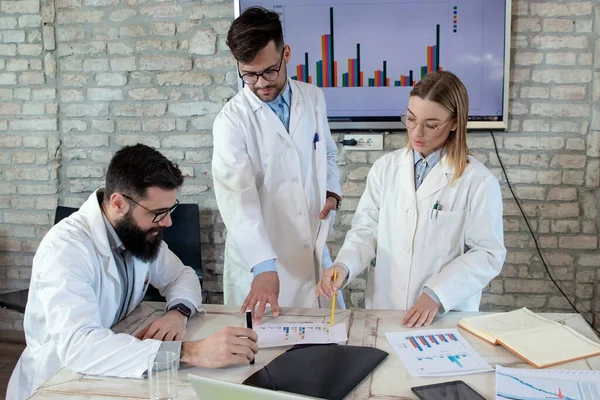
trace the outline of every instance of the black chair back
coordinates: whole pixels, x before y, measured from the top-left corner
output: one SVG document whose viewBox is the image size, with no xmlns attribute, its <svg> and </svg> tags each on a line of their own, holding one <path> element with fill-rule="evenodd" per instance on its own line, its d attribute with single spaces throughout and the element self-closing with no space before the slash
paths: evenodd
<svg viewBox="0 0 600 400">
<path fill-rule="evenodd" d="M 203 281 L 202 258 L 201 257 L 199 209 L 197 204 L 179 204 L 177 208 L 171 213 L 172 226 L 164 230 L 163 235 L 163 239 L 174 254 L 178 256 L 184 265 L 189 266 L 195 271 L 201 284 Z M 154 287 L 150 286 L 144 298 L 145 301 L 166 301 Z"/>
<path fill-rule="evenodd" d="M 63 219 L 70 216 L 72 214 L 77 211 L 78 211 L 78 208 L 62 206 L 57 206 L 55 214 L 54 225 L 55 225 Z"/>
</svg>

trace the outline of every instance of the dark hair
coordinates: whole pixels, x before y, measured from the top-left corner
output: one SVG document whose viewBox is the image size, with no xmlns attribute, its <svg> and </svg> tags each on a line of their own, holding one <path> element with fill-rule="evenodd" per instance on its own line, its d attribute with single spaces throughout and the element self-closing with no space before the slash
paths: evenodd
<svg viewBox="0 0 600 400">
<path fill-rule="evenodd" d="M 249 63 L 256 57 L 257 53 L 273 41 L 280 52 L 283 47 L 283 32 L 281 23 L 278 14 L 261 7 L 250 7 L 243 12 L 239 17 L 234 20 L 229 30 L 226 43 L 237 61 L 243 63 Z"/>
<path fill-rule="evenodd" d="M 108 201 L 113 193 L 124 193 L 136 199 L 145 198 L 149 187 L 158 187 L 164 190 L 174 190 L 182 186 L 184 179 L 181 171 L 178 167 L 159 152 L 153 148 L 142 144 L 137 144 L 133 146 L 126 146 L 116 152 L 109 164 L 106 175 L 104 200 Z"/>
</svg>

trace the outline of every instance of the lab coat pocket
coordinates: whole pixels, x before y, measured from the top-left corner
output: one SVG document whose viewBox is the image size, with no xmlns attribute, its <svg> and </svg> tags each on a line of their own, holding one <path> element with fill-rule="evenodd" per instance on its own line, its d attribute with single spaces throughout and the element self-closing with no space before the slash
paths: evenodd
<svg viewBox="0 0 600 400">
<path fill-rule="evenodd" d="M 315 171 L 325 171 L 326 174 L 327 164 L 327 152 L 325 140 L 320 140 L 313 143 L 312 146 L 313 160 Z M 325 174 L 325 179 L 327 178 Z"/>
<path fill-rule="evenodd" d="M 464 227 L 467 214 L 467 210 L 449 211 L 433 211 L 429 217 L 429 222 L 427 232 L 426 242 L 433 252 L 451 253 L 460 252 L 461 247 L 464 242 Z"/>
</svg>

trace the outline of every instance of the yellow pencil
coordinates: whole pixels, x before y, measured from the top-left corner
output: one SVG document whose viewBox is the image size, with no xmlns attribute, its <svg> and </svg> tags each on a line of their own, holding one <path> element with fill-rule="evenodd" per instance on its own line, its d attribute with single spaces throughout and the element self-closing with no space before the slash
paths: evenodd
<svg viewBox="0 0 600 400">
<path fill-rule="evenodd" d="M 331 312 L 330 321 L 330 325 L 334 325 L 334 319 L 335 305 L 336 297 L 336 293 L 335 291 L 333 297 L 332 295 Z M 337 279 L 337 269 L 338 268 L 334 269 L 333 280 L 334 285 Z"/>
</svg>

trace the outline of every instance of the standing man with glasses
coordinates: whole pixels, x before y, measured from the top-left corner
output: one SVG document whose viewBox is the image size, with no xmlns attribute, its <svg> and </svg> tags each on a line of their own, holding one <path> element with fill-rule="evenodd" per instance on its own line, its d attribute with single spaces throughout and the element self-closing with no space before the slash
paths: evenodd
<svg viewBox="0 0 600 400">
<path fill-rule="evenodd" d="M 334 211 L 340 207 L 341 193 L 337 163 L 337 148 L 329 130 L 323 91 L 312 85 L 287 78 L 287 66 L 291 56 L 290 45 L 285 45 L 279 15 L 257 6 L 246 10 L 234 21 L 228 33 L 227 43 L 237 62 L 238 72 L 245 87 L 226 104 L 214 123 L 213 177 L 217 203 L 228 232 L 225 248 L 224 287 L 225 304 L 242 305 L 241 310 L 252 309 L 256 323 L 263 317 L 266 304 L 271 304 L 273 316 L 279 315 L 279 306 L 296 307 L 320 307 L 314 292 L 322 270 L 332 264 L 326 242 L 334 217 Z"/>
<path fill-rule="evenodd" d="M 77 212 L 51 228 L 40 244 L 33 261 L 32 274 L 24 323 L 27 346 L 20 358 L 11 377 L 7 391 L 7 399 L 16 400 L 26 399 L 43 383 L 63 367 L 81 373 L 129 378 L 143 378 L 147 369 L 149 358 L 159 351 L 171 351 L 178 355 L 182 362 L 201 367 L 220 367 L 232 364 L 248 365 L 257 351 L 256 334 L 248 328 L 227 328 L 201 341 L 183 342 L 188 319 L 201 309 L 201 286 L 193 269 L 183 265 L 162 240 L 162 231 L 173 224 L 169 215 L 177 206 L 177 190 L 184 182 L 179 168 L 154 149 L 140 144 L 120 149 L 112 159 L 107 171 L 105 188 L 96 190 Z M 140 331 L 136 336 L 113 332 L 110 328 L 130 313 L 141 303 L 149 283 L 157 288 L 167 301 L 165 315 Z"/>
</svg>

